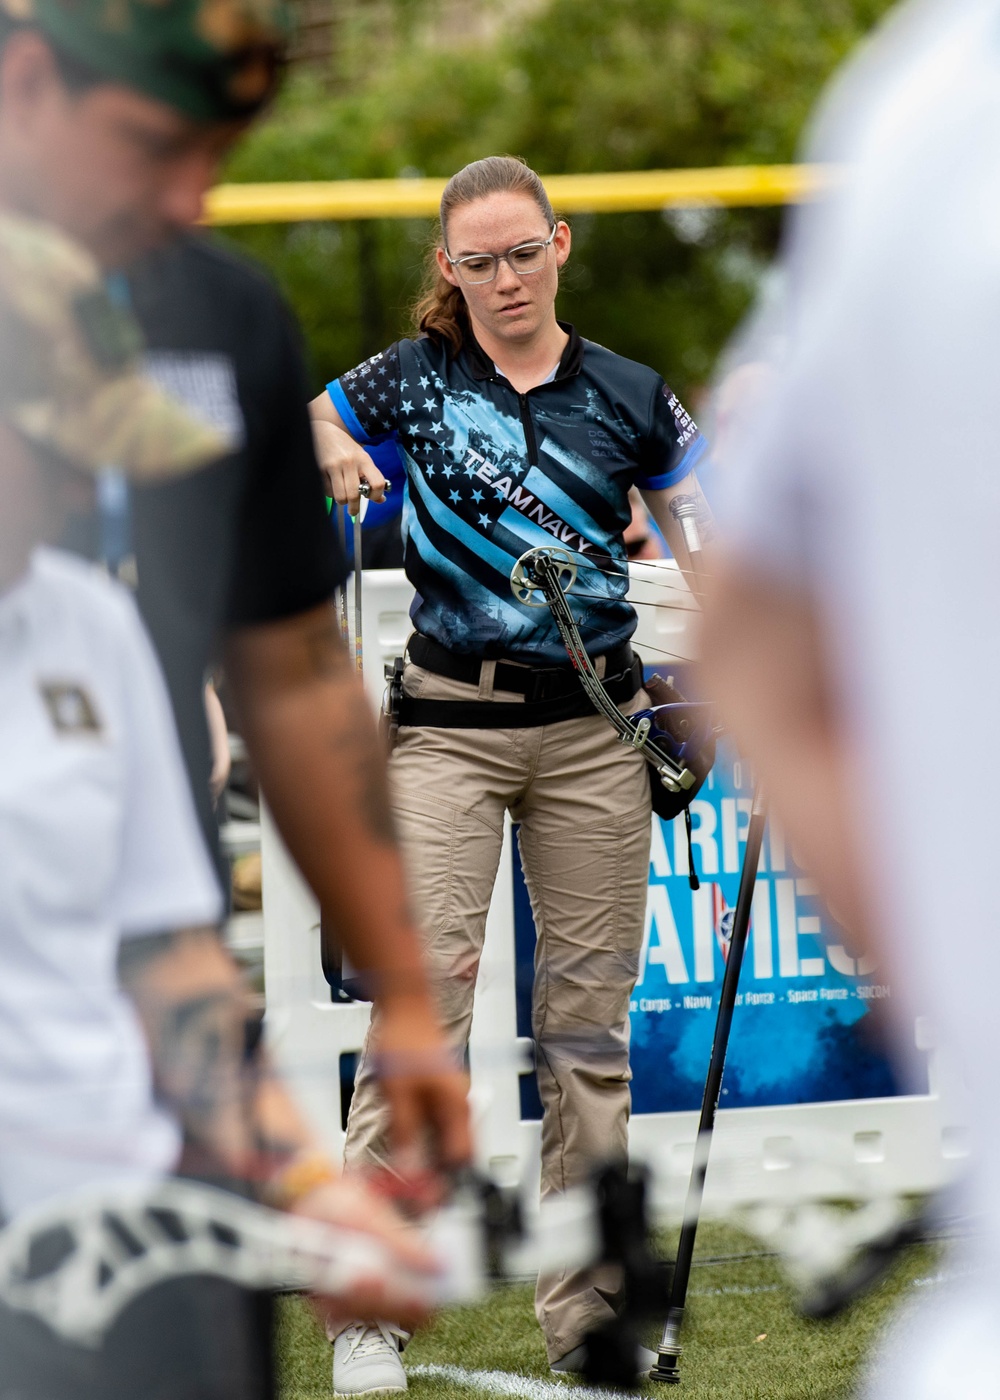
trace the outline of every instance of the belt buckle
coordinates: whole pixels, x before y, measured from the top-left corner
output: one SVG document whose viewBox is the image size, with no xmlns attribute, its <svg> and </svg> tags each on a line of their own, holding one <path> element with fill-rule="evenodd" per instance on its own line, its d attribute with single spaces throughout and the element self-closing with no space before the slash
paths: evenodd
<svg viewBox="0 0 1000 1400">
<path fill-rule="evenodd" d="M 546 668 L 530 672 L 530 680 L 525 695 L 526 703 L 540 703 L 559 698 L 563 698 L 572 693 L 572 686 L 567 684 L 574 673 L 557 668 Z"/>
<path fill-rule="evenodd" d="M 525 692 L 525 703 L 530 704 L 540 703 L 550 698 L 548 692 L 548 683 L 551 672 L 543 670 L 529 672 L 528 683 Z"/>
</svg>

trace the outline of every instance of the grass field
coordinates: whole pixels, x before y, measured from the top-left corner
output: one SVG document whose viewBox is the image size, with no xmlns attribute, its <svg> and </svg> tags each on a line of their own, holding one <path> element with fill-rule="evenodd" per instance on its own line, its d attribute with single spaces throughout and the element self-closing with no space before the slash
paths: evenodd
<svg viewBox="0 0 1000 1400">
<path fill-rule="evenodd" d="M 685 1395 L 692 1400 L 837 1400 L 852 1394 L 852 1384 L 893 1306 L 916 1288 L 929 1286 L 939 1267 L 940 1250 L 926 1245 L 909 1250 L 881 1286 L 834 1323 L 810 1323 L 797 1316 L 776 1260 L 765 1256 L 711 1263 L 716 1256 L 760 1250 L 758 1244 L 727 1227 L 706 1223 L 700 1231 L 688 1303 L 680 1388 L 646 1384 L 645 1393 L 661 1397 Z M 475 1400 L 476 1396 L 524 1395 L 529 1400 L 548 1400 L 574 1385 L 551 1376 L 533 1313 L 531 1287 L 517 1286 L 497 1291 L 483 1305 L 447 1311 L 409 1344 L 406 1354 L 411 1400 Z M 303 1301 L 289 1298 L 281 1304 L 279 1348 L 284 1400 L 330 1400 L 330 1349 Z M 538 1378 L 544 1385 L 519 1384 L 517 1378 Z M 503 1376 L 469 1376 L 481 1372 L 508 1373 Z M 461 1368 L 458 1377 L 446 1368 Z"/>
</svg>

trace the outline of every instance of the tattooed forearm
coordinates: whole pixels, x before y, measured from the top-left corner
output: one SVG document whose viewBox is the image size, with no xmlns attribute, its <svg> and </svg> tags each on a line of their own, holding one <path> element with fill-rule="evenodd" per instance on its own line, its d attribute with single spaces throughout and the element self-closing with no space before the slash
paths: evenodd
<svg viewBox="0 0 1000 1400">
<path fill-rule="evenodd" d="M 249 1176 L 254 1147 L 253 1107 L 256 1085 L 254 1061 L 246 1057 L 244 1020 L 241 999 L 217 992 L 165 1007 L 153 1045 L 157 1092 L 183 1124 L 189 1156 L 208 1164 L 217 1163 L 234 1176 Z"/>
<path fill-rule="evenodd" d="M 387 846 L 395 846 L 384 759 L 372 713 L 355 670 L 341 641 L 332 609 L 324 607 L 268 627 L 246 628 L 229 640 L 228 669 L 240 709 L 241 727 L 275 816 L 296 858 L 312 879 L 315 868 L 307 845 L 315 838 L 321 840 L 330 821 L 356 826 L 358 837 Z"/>
<path fill-rule="evenodd" d="M 119 947 L 118 960 L 118 976 L 123 985 L 129 988 L 155 960 L 167 954 L 174 948 L 179 933 L 173 931 L 126 939 Z"/>
<path fill-rule="evenodd" d="M 212 930 L 185 930 L 174 934 L 128 940 L 118 961 L 121 979 L 140 1015 L 149 1043 L 156 1093 L 182 1123 L 187 1143 L 200 1158 L 238 1175 L 238 1164 L 247 1162 L 252 1147 L 251 1106 L 256 1090 L 254 1057 L 247 1054 L 247 1025 L 249 1008 L 239 971 Z"/>
<path fill-rule="evenodd" d="M 308 625 L 302 629 L 302 643 L 310 674 L 316 678 L 325 680 L 345 678 L 353 673 L 349 655 L 337 628 L 332 609 L 329 614 L 309 621 Z"/>
<path fill-rule="evenodd" d="M 232 1184 L 238 1182 L 260 1188 L 311 1142 L 310 1134 L 269 1060 L 263 1043 L 261 1017 L 246 997 L 242 975 L 213 930 L 199 929 L 128 941 L 120 958 L 121 978 L 140 1015 L 149 1045 L 156 1092 L 184 1129 L 183 1169 L 195 1175 Z"/>
<path fill-rule="evenodd" d="M 209 1144 L 218 1139 L 247 1120 L 247 1109 L 252 1087 L 244 1053 L 245 1033 L 242 998 L 218 992 L 195 997 L 163 1009 L 156 1056 L 157 1085 L 166 1100 L 172 1105 L 195 1140 Z"/>
<path fill-rule="evenodd" d="M 395 846 L 398 841 L 390 801 L 384 754 L 368 704 L 360 688 L 354 688 L 353 693 L 345 696 L 332 723 L 328 746 L 337 756 L 344 770 L 346 781 L 345 800 L 351 798 L 369 836 L 380 843 Z"/>
<path fill-rule="evenodd" d="M 331 613 L 328 618 L 314 620 L 303 631 L 303 644 L 309 659 L 311 674 L 318 679 L 345 683 L 333 700 L 329 746 L 338 756 L 345 768 L 345 802 L 352 796 L 367 833 L 380 843 L 396 845 L 396 836 L 389 798 L 384 758 L 370 711 Z"/>
</svg>

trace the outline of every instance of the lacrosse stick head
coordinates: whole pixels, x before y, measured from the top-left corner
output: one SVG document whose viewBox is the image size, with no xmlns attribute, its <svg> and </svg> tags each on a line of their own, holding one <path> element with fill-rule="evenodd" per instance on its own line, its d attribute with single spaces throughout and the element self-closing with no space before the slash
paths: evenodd
<svg viewBox="0 0 1000 1400">
<path fill-rule="evenodd" d="M 714 1138 L 700 1215 L 737 1225 L 777 1255 L 803 1315 L 816 1318 L 833 1317 L 875 1284 L 894 1260 L 901 1247 L 919 1238 L 928 1226 L 930 1208 L 892 1190 L 867 1162 L 859 1161 L 853 1149 L 853 1135 L 815 1127 L 799 1127 L 785 1135 L 765 1137 L 734 1122 L 721 1122 Z M 659 1207 L 671 1217 L 684 1217 L 689 1177 L 682 1162 L 673 1158 L 656 1161 L 656 1191 Z"/>
</svg>

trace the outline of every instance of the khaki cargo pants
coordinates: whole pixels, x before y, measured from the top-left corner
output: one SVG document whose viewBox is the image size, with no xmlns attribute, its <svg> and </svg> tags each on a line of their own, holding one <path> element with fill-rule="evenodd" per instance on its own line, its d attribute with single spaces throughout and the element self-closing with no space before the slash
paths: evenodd
<svg viewBox="0 0 1000 1400">
<path fill-rule="evenodd" d="M 541 1187 L 543 1198 L 582 1181 L 595 1160 L 626 1154 L 630 1093 L 628 1006 L 641 948 L 648 874 L 650 809 L 645 761 L 618 741 L 608 722 L 597 714 L 539 728 L 481 729 L 402 728 L 390 765 L 394 811 L 443 1022 L 456 1047 L 464 1048 L 469 1037 L 475 982 L 501 849 L 505 810 L 520 824 L 519 847 L 537 931 L 533 1008 L 538 1083 L 543 1106 Z M 604 1268 L 540 1275 L 535 1306 L 551 1361 L 580 1344 L 586 1331 L 611 1317 L 618 1289 L 617 1269 Z M 385 1117 L 374 1076 L 363 1052 L 348 1123 L 345 1156 L 348 1169 L 386 1163 Z M 520 700 L 520 696 L 492 690 L 494 663 L 484 662 L 479 689 L 407 665 L 403 681 L 407 694 L 428 699 Z M 649 703 L 642 692 L 623 708 L 627 712 Z"/>
</svg>

